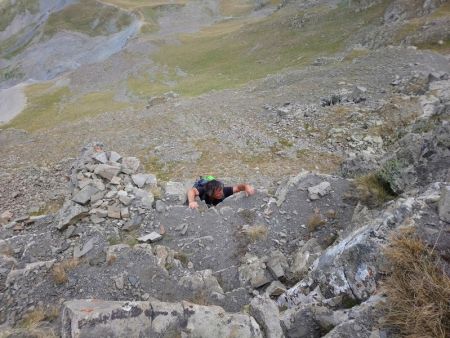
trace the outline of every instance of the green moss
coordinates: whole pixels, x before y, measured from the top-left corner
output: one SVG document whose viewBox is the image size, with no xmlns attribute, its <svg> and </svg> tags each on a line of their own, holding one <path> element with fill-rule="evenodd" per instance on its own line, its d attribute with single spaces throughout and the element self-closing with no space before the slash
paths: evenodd
<svg viewBox="0 0 450 338">
<path fill-rule="evenodd" d="M 0 31 L 4 31 L 11 23 L 14 19 L 16 15 L 24 14 L 27 12 L 34 14 L 38 12 L 40 7 L 39 0 L 19 0 L 13 1 L 8 0 L 0 2 Z"/>
<path fill-rule="evenodd" d="M 81 0 L 80 2 L 69 6 L 58 12 L 52 13 L 48 19 L 44 27 L 44 36 L 52 36 L 59 31 L 64 30 L 76 31 L 81 32 L 90 36 L 107 35 L 118 32 L 132 23 L 132 18 L 130 14 L 115 7 L 111 6 L 106 6 L 99 2 L 91 0 Z"/>
<path fill-rule="evenodd" d="M 345 309 L 349 309 L 353 307 L 361 304 L 362 303 L 358 300 L 350 297 L 351 296 L 344 295 L 342 301 L 342 305 Z"/>
<path fill-rule="evenodd" d="M 444 43 L 440 43 L 437 41 L 429 41 L 425 43 L 420 43 L 416 45 L 420 49 L 425 49 L 434 51 L 442 53 L 449 53 L 450 51 L 450 39 L 449 39 L 441 41 Z"/>
</svg>

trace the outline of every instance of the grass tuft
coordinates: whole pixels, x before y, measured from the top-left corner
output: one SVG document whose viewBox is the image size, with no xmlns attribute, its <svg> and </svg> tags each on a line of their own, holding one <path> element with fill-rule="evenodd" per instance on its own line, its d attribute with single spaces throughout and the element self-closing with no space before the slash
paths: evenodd
<svg viewBox="0 0 450 338">
<path fill-rule="evenodd" d="M 326 221 L 320 212 L 320 210 L 316 209 L 314 213 L 308 218 L 307 225 L 309 232 L 313 232 L 315 231 L 321 226 L 327 223 L 326 222 Z"/>
<path fill-rule="evenodd" d="M 396 197 L 395 193 L 391 189 L 389 184 L 384 180 L 376 173 L 373 173 L 356 178 L 355 182 L 356 197 L 364 204 L 370 207 L 378 207 L 386 202 L 395 198 Z"/>
<path fill-rule="evenodd" d="M 265 240 L 267 237 L 267 227 L 263 225 L 256 225 L 254 226 L 249 226 L 248 228 L 244 229 L 241 231 L 246 237 L 250 242 L 255 242 L 261 240 Z"/>
<path fill-rule="evenodd" d="M 57 264 L 55 264 L 52 270 L 52 276 L 55 283 L 59 285 L 59 284 L 63 284 L 67 282 L 68 280 L 67 272 L 70 270 L 74 269 L 75 267 L 79 265 L 80 261 L 78 259 L 74 258 L 70 258 L 70 259 L 65 260 Z"/>
<path fill-rule="evenodd" d="M 400 330 L 402 335 L 410 337 L 448 337 L 450 333 L 450 277 L 444 273 L 441 267 L 439 257 L 417 237 L 413 229 L 406 229 L 395 235 L 391 240 L 390 244 L 385 253 L 390 263 L 390 273 L 384 283 L 388 298 L 386 319 L 388 324 Z"/>
</svg>

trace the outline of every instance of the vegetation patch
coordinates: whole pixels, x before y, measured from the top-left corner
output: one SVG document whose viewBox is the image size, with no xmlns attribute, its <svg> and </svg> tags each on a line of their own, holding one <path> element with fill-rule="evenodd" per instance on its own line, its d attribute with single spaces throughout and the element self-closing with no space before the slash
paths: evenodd
<svg viewBox="0 0 450 338">
<path fill-rule="evenodd" d="M 52 276 L 55 283 L 59 285 L 59 284 L 63 284 L 67 282 L 68 280 L 67 272 L 73 269 L 78 266 L 80 262 L 78 259 L 74 258 L 70 258 L 63 261 L 54 265 L 52 271 Z"/>
<path fill-rule="evenodd" d="M 24 14 L 28 13 L 35 14 L 39 11 L 40 5 L 39 0 L 15 0 L 17 1 L 10 0 L 0 1 L 0 31 L 4 31 L 12 22 L 17 15 Z"/>
<path fill-rule="evenodd" d="M 309 232 L 313 232 L 317 230 L 318 230 L 319 227 L 325 224 L 326 224 L 326 220 L 320 212 L 320 210 L 316 209 L 314 213 L 308 219 L 307 224 L 306 224 L 309 231 Z"/>
<path fill-rule="evenodd" d="M 395 198 L 396 194 L 391 190 L 389 183 L 384 180 L 378 173 L 371 173 L 366 175 L 358 177 L 355 181 L 355 186 L 356 198 L 364 204 L 370 207 L 378 207 L 382 205 L 386 202 Z"/>
<path fill-rule="evenodd" d="M 263 225 L 256 225 L 252 226 L 249 226 L 244 228 L 241 232 L 246 238 L 249 243 L 256 242 L 256 241 L 265 240 L 267 237 L 267 227 Z"/>
<path fill-rule="evenodd" d="M 27 105 L 24 111 L 4 126 L 7 128 L 11 127 L 15 128 L 24 129 L 32 132 L 37 130 L 50 128 L 63 123 L 73 122 L 86 117 L 92 117 L 105 112 L 113 112 L 122 110 L 130 106 L 128 104 L 115 101 L 113 92 L 93 92 L 77 98 L 71 98 L 71 93 L 68 87 L 56 87 L 49 83 L 44 83 L 29 86 L 25 88 L 25 93 L 27 97 Z"/>
<path fill-rule="evenodd" d="M 443 271 L 440 259 L 433 249 L 428 247 L 418 237 L 412 228 L 408 228 L 401 231 L 393 237 L 385 252 L 390 264 L 389 274 L 383 284 L 387 294 L 387 323 L 398 329 L 402 336 L 417 337 L 447 337 L 450 333 L 450 277 Z"/>
<path fill-rule="evenodd" d="M 264 20 L 252 19 L 237 19 L 227 20 L 192 35 L 181 35 L 181 45 L 170 45 L 162 46 L 160 50 L 154 57 L 157 62 L 170 68 L 180 67 L 189 75 L 177 79 L 177 83 L 173 90 L 185 95 L 197 95 L 214 89 L 218 90 L 242 85 L 254 79 L 258 79 L 287 67 L 297 67 L 310 64 L 316 57 L 330 55 L 342 50 L 347 39 L 361 26 L 374 21 L 383 13 L 384 3 L 359 13 L 356 17 L 348 8 L 329 9 L 318 15 L 318 20 L 312 20 L 300 29 L 291 27 L 292 14 L 286 10 L 281 10 Z"/>
<path fill-rule="evenodd" d="M 55 306 L 51 306 L 46 308 L 41 307 L 37 307 L 37 308 L 25 314 L 23 319 L 19 324 L 20 327 L 28 329 L 33 329 L 38 327 L 41 322 L 46 321 L 53 321 L 58 318 L 59 314 L 59 308 Z"/>
<path fill-rule="evenodd" d="M 100 2 L 91 0 L 80 0 L 82 1 L 66 7 L 61 11 L 52 13 L 49 17 L 44 27 L 44 35 L 48 37 L 53 35 L 60 31 L 64 30 L 81 32 L 90 36 L 107 35 L 120 31 L 131 24 L 132 20 L 132 16 L 128 13 L 117 8 L 118 7 L 104 5 Z"/>
<path fill-rule="evenodd" d="M 17 79 L 21 78 L 24 74 L 20 69 L 20 68 L 16 66 L 17 67 L 8 67 L 0 70 L 0 81 L 5 81 L 13 79 Z M 0 48 L 0 52 L 1 54 L 1 50 Z"/>
</svg>

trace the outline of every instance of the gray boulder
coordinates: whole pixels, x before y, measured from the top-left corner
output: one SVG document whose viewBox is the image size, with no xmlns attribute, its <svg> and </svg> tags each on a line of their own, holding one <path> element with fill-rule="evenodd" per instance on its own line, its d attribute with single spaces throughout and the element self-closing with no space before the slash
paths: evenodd
<svg viewBox="0 0 450 338">
<path fill-rule="evenodd" d="M 185 337 L 197 337 L 214 338 L 229 337 L 252 338 L 262 338 L 263 335 L 259 326 L 251 316 L 238 313 L 234 314 L 225 312 L 220 306 L 202 306 L 186 302 L 178 303 L 167 303 L 154 300 L 149 302 L 139 301 L 128 302 L 124 301 L 108 301 L 88 299 L 66 301 L 62 309 L 61 337 L 65 338 L 94 337 L 166 337 L 178 335 Z"/>
<path fill-rule="evenodd" d="M 223 294 L 224 293 L 216 278 L 212 273 L 212 270 L 205 270 L 201 271 L 197 271 L 190 275 L 186 275 L 180 278 L 179 285 L 188 289 L 195 293 L 202 292 L 207 296 L 214 292 Z"/>
<path fill-rule="evenodd" d="M 100 191 L 94 186 L 89 184 L 84 187 L 72 197 L 72 201 L 73 201 L 79 204 L 84 205 L 88 203 L 91 199 L 91 197 L 95 195 L 95 194 Z"/>
<path fill-rule="evenodd" d="M 312 187 L 308 188 L 308 193 L 309 193 L 308 197 L 312 200 L 316 200 L 328 194 L 331 190 L 331 184 L 328 182 L 324 181 L 319 184 Z"/>
<path fill-rule="evenodd" d="M 310 307 L 303 307 L 301 308 L 297 308 L 289 309 L 280 315 L 281 323 L 285 336 L 289 338 L 318 338 L 322 336 L 321 332 L 321 328 L 319 324 L 316 320 L 313 312 Z"/>
<path fill-rule="evenodd" d="M 151 308 L 151 304 L 148 302 L 104 301 L 100 300 L 87 299 L 85 300 L 72 300 L 64 303 L 62 311 L 62 328 L 61 337 L 66 338 L 97 337 L 121 337 L 125 336 L 130 337 L 148 336 L 148 332 L 152 330 Z"/>
<path fill-rule="evenodd" d="M 170 181 L 166 183 L 165 190 L 165 195 L 166 199 L 178 201 L 184 201 L 186 198 L 186 189 L 184 185 L 180 182 L 176 182 Z"/>
<path fill-rule="evenodd" d="M 75 223 L 82 218 L 88 215 L 89 210 L 86 208 L 78 204 L 71 201 L 67 201 L 63 206 L 59 212 L 57 217 L 59 221 L 56 227 L 60 230 L 64 230 L 70 225 Z"/>
<path fill-rule="evenodd" d="M 239 273 L 239 278 L 242 285 L 250 284 L 253 288 L 257 288 L 269 283 L 274 279 L 266 269 L 266 264 L 256 256 L 246 256 L 245 263 L 241 265 L 238 269 Z"/>
<path fill-rule="evenodd" d="M 448 223 L 450 223 L 450 186 L 447 185 L 442 188 L 441 196 L 439 202 L 439 215 L 440 219 Z"/>
<path fill-rule="evenodd" d="M 305 243 L 294 255 L 294 259 L 291 267 L 291 271 L 295 276 L 300 277 L 304 275 L 308 270 L 312 263 L 319 257 L 322 250 L 316 238 L 312 238 Z"/>
<path fill-rule="evenodd" d="M 101 164 L 95 168 L 94 173 L 110 181 L 111 181 L 113 177 L 117 175 L 120 171 L 121 170 L 120 166 L 115 165 Z"/>
<path fill-rule="evenodd" d="M 132 175 L 132 179 L 135 185 L 139 187 L 139 188 L 143 188 L 145 185 L 149 185 L 153 187 L 156 187 L 157 183 L 157 180 L 155 175 L 149 174 L 144 174 L 140 173 L 138 174 Z"/>
<path fill-rule="evenodd" d="M 140 160 L 135 157 L 126 157 L 122 159 L 122 171 L 127 174 L 131 174 L 135 173 L 138 169 L 140 165 Z"/>
<path fill-rule="evenodd" d="M 248 315 L 237 313 L 226 313 L 221 307 L 215 306 L 201 306 L 186 302 L 182 302 L 186 319 L 187 321 L 186 330 L 189 334 L 188 337 L 199 337 L 212 338 L 233 337 L 247 338 L 265 337 L 255 319 Z"/>
<path fill-rule="evenodd" d="M 279 311 L 277 305 L 270 298 L 258 296 L 253 299 L 250 304 L 250 313 L 255 319 L 263 330 L 266 337 L 275 338 L 279 338 L 284 337 L 283 332 L 281 328 L 279 317 Z"/>
</svg>

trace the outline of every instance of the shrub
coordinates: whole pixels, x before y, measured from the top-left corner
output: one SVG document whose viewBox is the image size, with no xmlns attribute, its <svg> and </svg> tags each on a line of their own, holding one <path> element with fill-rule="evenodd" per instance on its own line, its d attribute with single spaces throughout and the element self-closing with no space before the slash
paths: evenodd
<svg viewBox="0 0 450 338">
<path fill-rule="evenodd" d="M 384 283 L 387 294 L 387 313 L 386 317 L 387 323 L 400 330 L 402 334 L 411 337 L 447 337 L 450 333 L 450 279 L 440 267 L 439 257 L 419 239 L 411 228 L 400 232 L 393 237 L 390 244 L 385 253 L 390 263 L 390 273 Z"/>
</svg>

